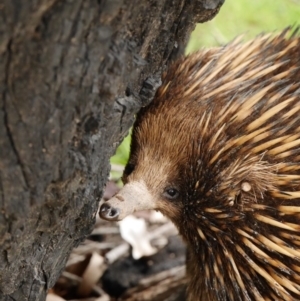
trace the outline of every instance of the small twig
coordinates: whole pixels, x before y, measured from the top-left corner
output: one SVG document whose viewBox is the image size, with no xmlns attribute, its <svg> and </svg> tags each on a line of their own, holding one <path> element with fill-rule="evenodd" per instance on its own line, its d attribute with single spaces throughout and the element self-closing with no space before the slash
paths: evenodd
<svg viewBox="0 0 300 301">
<path fill-rule="evenodd" d="M 148 277 L 141 280 L 138 285 L 139 288 L 145 288 L 153 285 L 166 279 L 171 278 L 175 281 L 181 279 L 185 277 L 185 272 L 186 268 L 185 265 L 183 266 L 178 266 L 161 272 Z"/>
<path fill-rule="evenodd" d="M 68 267 L 69 266 L 85 260 L 86 258 L 86 256 L 74 254 L 74 250 L 67 262 L 66 267 Z"/>
<path fill-rule="evenodd" d="M 66 271 L 65 270 L 62 274 L 62 277 L 64 277 L 78 284 L 80 284 L 82 281 L 83 280 L 82 277 L 76 275 Z M 107 295 L 108 296 L 102 288 L 97 285 L 94 285 L 92 288 L 93 292 L 97 293 L 99 296 L 103 296 Z M 89 299 L 85 299 L 84 300 L 88 300 Z M 81 301 L 83 300 L 83 299 L 81 299 Z M 93 300 L 95 299 L 90 299 Z"/>
<path fill-rule="evenodd" d="M 146 278 L 140 281 L 138 285 L 131 289 L 127 290 L 125 294 L 122 296 L 121 300 L 132 301 L 144 300 L 145 301 L 156 299 L 157 296 L 161 296 L 166 293 L 176 289 L 180 286 L 184 285 L 186 283 L 185 270 L 185 266 L 180 266 L 171 269 Z"/>
<path fill-rule="evenodd" d="M 110 264 L 114 262 L 120 258 L 126 255 L 129 251 L 129 244 L 127 243 L 122 243 L 108 252 L 107 252 L 105 256 L 108 263 Z"/>
<path fill-rule="evenodd" d="M 92 231 L 91 235 L 98 235 L 115 234 L 119 234 L 120 232 L 118 228 L 119 227 L 106 227 L 102 226 L 97 228 L 96 228 Z"/>
</svg>

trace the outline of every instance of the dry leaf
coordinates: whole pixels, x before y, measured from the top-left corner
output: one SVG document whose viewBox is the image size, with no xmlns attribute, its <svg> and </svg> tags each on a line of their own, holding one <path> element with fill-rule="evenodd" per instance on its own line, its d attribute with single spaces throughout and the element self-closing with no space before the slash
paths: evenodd
<svg viewBox="0 0 300 301">
<path fill-rule="evenodd" d="M 134 259 L 138 259 L 144 256 L 149 256 L 155 254 L 157 251 L 157 249 L 151 246 L 150 241 L 149 235 L 147 229 L 146 223 L 144 219 L 136 218 L 133 214 L 123 219 L 120 223 L 120 232 L 123 239 L 129 243 L 132 247 L 132 255 Z"/>
<path fill-rule="evenodd" d="M 92 290 L 93 286 L 97 283 L 99 279 L 102 275 L 106 268 L 106 266 L 104 263 L 104 258 L 94 251 L 90 259 L 89 263 L 82 276 L 82 281 L 79 286 L 78 289 L 78 294 L 85 297 L 89 295 Z"/>
</svg>

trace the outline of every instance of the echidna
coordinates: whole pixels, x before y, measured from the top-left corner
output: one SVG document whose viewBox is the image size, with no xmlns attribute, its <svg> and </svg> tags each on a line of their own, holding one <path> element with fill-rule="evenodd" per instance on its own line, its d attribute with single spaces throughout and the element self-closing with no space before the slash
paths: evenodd
<svg viewBox="0 0 300 301">
<path fill-rule="evenodd" d="M 189 278 L 188 293 L 190 301 L 280 300 L 285 301 L 300 300 L 300 101 L 300 38 L 296 30 L 287 29 L 276 35 L 264 34 L 244 44 L 237 40 L 223 47 L 201 51 L 181 59 L 173 64 L 163 77 L 163 82 L 152 103 L 138 114 L 133 131 L 130 159 L 125 169 L 123 180 L 125 185 L 119 193 L 101 207 L 100 216 L 108 220 L 118 220 L 135 211 L 143 209 L 157 209 L 173 221 L 188 245 L 189 253 L 187 264 L 187 273 Z"/>
</svg>

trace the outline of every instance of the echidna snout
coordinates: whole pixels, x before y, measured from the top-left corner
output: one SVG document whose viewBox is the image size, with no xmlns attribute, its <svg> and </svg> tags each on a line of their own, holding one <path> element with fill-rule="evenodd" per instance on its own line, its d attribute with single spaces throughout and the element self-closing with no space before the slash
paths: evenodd
<svg viewBox="0 0 300 301">
<path fill-rule="evenodd" d="M 124 219 L 127 216 L 137 211 L 155 209 L 155 205 L 154 198 L 152 197 L 144 183 L 138 182 L 134 182 L 127 184 L 113 197 L 108 201 L 101 205 L 99 213 L 101 218 L 110 221 L 116 221 Z"/>
<path fill-rule="evenodd" d="M 120 214 L 120 210 L 116 207 L 115 207 L 108 203 L 106 203 L 101 206 L 99 214 L 100 214 L 100 217 L 109 221 L 118 221 L 119 219 Z"/>
</svg>

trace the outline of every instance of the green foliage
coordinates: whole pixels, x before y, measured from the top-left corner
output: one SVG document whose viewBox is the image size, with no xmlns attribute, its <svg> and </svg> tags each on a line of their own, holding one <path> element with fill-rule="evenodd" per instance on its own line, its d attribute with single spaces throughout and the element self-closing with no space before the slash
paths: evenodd
<svg viewBox="0 0 300 301">
<path fill-rule="evenodd" d="M 129 156 L 129 152 L 131 140 L 131 130 L 129 133 L 124 139 L 117 149 L 116 154 L 112 157 L 111 158 L 111 162 L 112 164 L 121 165 L 125 166 L 128 160 Z"/>
<path fill-rule="evenodd" d="M 118 180 L 122 175 L 123 169 L 125 166 L 128 160 L 129 156 L 131 139 L 131 129 L 128 135 L 127 135 L 117 149 L 115 154 L 110 160 L 111 166 L 112 166 L 110 175 L 111 179 Z"/>
<path fill-rule="evenodd" d="M 247 40 L 262 32 L 267 32 L 281 30 L 290 25 L 300 25 L 300 0 L 226 0 L 218 15 L 213 20 L 203 24 L 198 25 L 192 35 L 186 50 L 186 54 L 204 47 L 209 47 L 221 45 L 227 43 L 235 37 L 242 34 L 244 35 L 244 40 Z M 112 169 L 111 178 L 116 179 L 121 177 L 122 169 L 126 164 L 129 156 L 130 142 L 130 133 L 123 141 L 117 150 L 116 154 L 111 159 Z"/>
<path fill-rule="evenodd" d="M 204 47 L 218 46 L 227 43 L 239 35 L 244 35 L 244 40 L 248 40 L 263 32 L 270 32 L 282 29 L 290 25 L 300 25 L 300 0 L 228 0 L 225 1 L 218 14 L 214 19 L 206 23 L 198 25 L 192 35 L 186 50 L 186 54 L 192 52 Z"/>
</svg>

